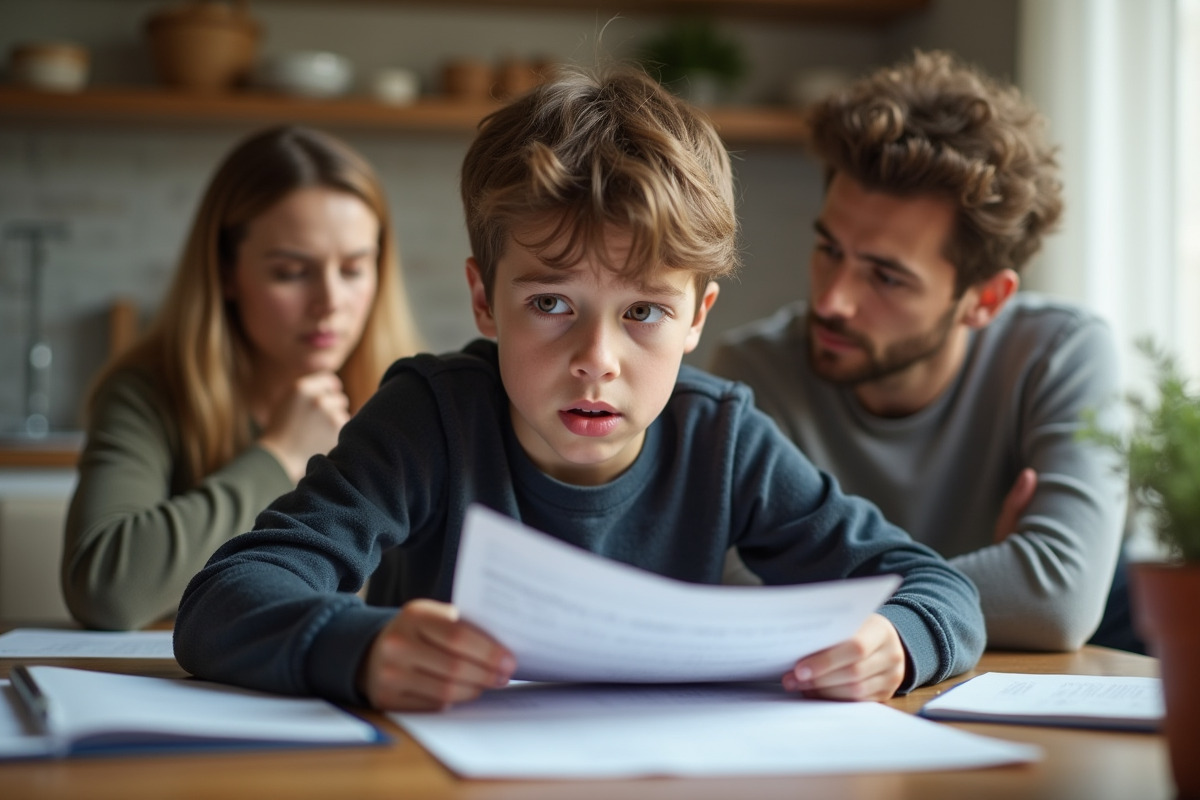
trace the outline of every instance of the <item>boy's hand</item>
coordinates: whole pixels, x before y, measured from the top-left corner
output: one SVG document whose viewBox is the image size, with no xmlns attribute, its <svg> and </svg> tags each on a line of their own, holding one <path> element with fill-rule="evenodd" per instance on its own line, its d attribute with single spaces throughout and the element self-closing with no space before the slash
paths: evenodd
<svg viewBox="0 0 1200 800">
<path fill-rule="evenodd" d="M 892 697 L 903 681 L 906 668 L 906 654 L 897 631 L 887 618 L 873 613 L 852 638 L 799 660 L 791 671 L 785 674 L 782 679 L 785 690 L 802 692 L 807 697 L 826 699 L 883 701 Z"/>
<path fill-rule="evenodd" d="M 452 605 L 431 600 L 415 600 L 406 604 L 377 636 L 359 670 L 358 685 L 373 707 L 382 710 L 437 710 L 478 697 L 484 689 L 505 686 L 515 668 L 515 660 L 511 653 L 482 631 L 459 618 L 457 609 Z"/>
</svg>

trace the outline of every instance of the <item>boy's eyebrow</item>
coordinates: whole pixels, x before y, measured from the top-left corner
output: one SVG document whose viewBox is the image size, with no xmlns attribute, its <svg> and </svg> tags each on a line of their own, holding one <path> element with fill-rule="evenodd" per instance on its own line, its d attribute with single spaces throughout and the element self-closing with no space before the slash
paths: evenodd
<svg viewBox="0 0 1200 800">
<path fill-rule="evenodd" d="M 920 280 L 919 275 L 902 262 L 893 258 L 866 253 L 855 253 L 858 258 L 881 267 L 899 272 L 914 280 Z M 821 237 L 835 243 L 838 241 L 823 223 L 817 220 L 813 226 L 816 233 Z"/>
<path fill-rule="evenodd" d="M 572 280 L 573 269 L 551 269 L 543 271 L 531 271 L 513 278 L 511 284 L 516 287 L 525 286 L 554 286 L 563 284 Z M 631 282 L 640 292 L 659 297 L 685 297 L 686 292 L 669 284 L 644 281 Z"/>
</svg>

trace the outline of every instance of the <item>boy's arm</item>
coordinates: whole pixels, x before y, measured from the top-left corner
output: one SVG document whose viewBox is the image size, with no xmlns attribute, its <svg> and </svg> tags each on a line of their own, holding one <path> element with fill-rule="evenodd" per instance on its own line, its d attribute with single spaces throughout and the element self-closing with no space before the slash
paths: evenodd
<svg viewBox="0 0 1200 800">
<path fill-rule="evenodd" d="M 355 679 L 372 643 L 396 613 L 396 608 L 367 607 L 356 594 L 379 563 L 382 551 L 401 543 L 420 520 L 426 518 L 445 477 L 428 454 L 444 451 L 433 396 L 421 381 L 388 380 L 362 410 L 344 427 L 338 446 L 327 456 L 315 456 L 297 489 L 280 497 L 257 518 L 254 530 L 227 542 L 187 586 L 175 625 L 175 655 L 181 666 L 197 676 L 268 691 L 319 696 L 355 705 L 364 701 Z"/>
<path fill-rule="evenodd" d="M 1107 326 L 1092 318 L 1045 347 L 1045 355 L 1035 363 L 1020 401 L 1019 457 L 1023 468 L 1034 470 L 1037 484 L 1013 526 L 998 522 L 996 544 L 951 559 L 978 586 L 988 626 L 990 646 L 1043 650 L 1073 650 L 1086 643 L 1101 618 L 1119 549 L 1126 511 L 1126 481 L 1117 458 L 1102 447 L 1076 438 L 1086 409 L 1100 413 L 1101 425 L 1119 427 L 1119 381 L 1115 343 Z"/>
<path fill-rule="evenodd" d="M 902 694 L 924 684 L 940 681 L 974 667 L 985 646 L 984 624 L 977 591 L 969 579 L 930 548 L 912 540 L 905 532 L 885 520 L 872 502 L 844 494 L 833 477 L 816 469 L 764 414 L 748 403 L 739 428 L 731 525 L 738 537 L 735 543 L 745 564 L 767 584 L 789 584 L 892 573 L 903 578 L 900 587 L 878 613 L 894 627 L 909 664 L 896 690 Z"/>
</svg>

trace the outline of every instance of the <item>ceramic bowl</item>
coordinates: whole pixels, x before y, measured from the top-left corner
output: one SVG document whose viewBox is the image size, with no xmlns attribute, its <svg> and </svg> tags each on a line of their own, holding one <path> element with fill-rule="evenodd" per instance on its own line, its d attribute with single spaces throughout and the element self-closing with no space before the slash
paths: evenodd
<svg viewBox="0 0 1200 800">
<path fill-rule="evenodd" d="M 31 42 L 14 46 L 10 54 L 9 71 L 10 79 L 16 84 L 45 91 L 76 92 L 84 88 L 88 79 L 89 57 L 87 49 L 75 44 L 66 42 Z"/>
<path fill-rule="evenodd" d="M 295 51 L 274 56 L 264 60 L 257 71 L 258 81 L 264 88 L 288 94 L 309 97 L 334 97 L 345 93 L 350 87 L 353 77 L 353 66 L 348 59 L 336 53 L 325 51 Z"/>
</svg>

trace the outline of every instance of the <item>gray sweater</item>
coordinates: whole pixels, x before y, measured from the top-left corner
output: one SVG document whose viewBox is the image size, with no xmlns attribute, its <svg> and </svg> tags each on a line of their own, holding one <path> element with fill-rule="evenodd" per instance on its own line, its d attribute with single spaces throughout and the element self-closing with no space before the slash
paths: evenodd
<svg viewBox="0 0 1200 800">
<path fill-rule="evenodd" d="M 789 305 L 773 316 L 726 334 L 714 357 L 713 371 L 751 385 L 758 403 L 817 466 L 835 475 L 847 490 L 874 500 L 887 518 L 947 557 L 978 585 L 987 624 L 989 647 L 1047 650 L 1075 649 L 1088 639 L 1101 617 L 1119 546 L 1126 508 L 1125 480 L 1116 459 L 1101 447 L 1077 441 L 1083 409 L 1099 410 L 1107 424 L 1115 424 L 1120 390 L 1115 342 L 1105 322 L 1081 309 L 1021 292 L 988 327 L 973 332 L 960 374 L 942 395 L 921 411 L 903 418 L 880 418 L 865 411 L 850 389 L 825 382 L 810 372 L 803 304 Z M 1021 469 L 1028 466 L 1039 472 L 1038 490 L 1013 534 L 995 544 L 994 527 L 1003 501 Z"/>
<path fill-rule="evenodd" d="M 833 479 L 821 473 L 753 405 L 746 388 L 685 367 L 662 415 L 649 427 L 640 456 L 626 472 L 603 486 L 577 486 L 560 482 L 539 471 L 515 440 L 493 342 L 477 341 L 461 353 L 397 361 L 369 403 L 345 426 L 335 449 L 310 461 L 308 473 L 296 490 L 278 499 L 259 518 L 253 531 L 224 545 L 188 586 L 175 627 L 175 652 L 180 664 L 197 676 L 285 693 L 314 694 L 345 702 L 363 702 L 355 687 L 356 670 L 376 635 L 403 601 L 417 596 L 449 600 L 462 519 L 470 502 L 482 504 L 589 551 L 670 577 L 700 583 L 720 583 L 725 551 L 735 546 L 768 584 L 787 584 L 887 573 L 902 575 L 902 586 L 881 611 L 896 627 L 912 661 L 902 690 L 948 677 L 974 666 L 985 642 L 975 586 L 939 556 L 884 520 L 872 503 L 843 494 Z M 354 594 L 370 576 L 370 607 Z"/>
<path fill-rule="evenodd" d="M 87 441 L 79 463 L 79 481 L 68 512 L 62 568 L 62 591 L 72 615 L 87 627 L 110 629 L 137 628 L 174 613 L 187 583 L 221 544 L 247 529 L 270 501 L 294 487 L 279 460 L 255 444 L 194 485 L 183 454 L 179 427 L 164 391 L 152 375 L 132 368 L 115 374 L 100 389 L 89 424 Z"/>
</svg>

